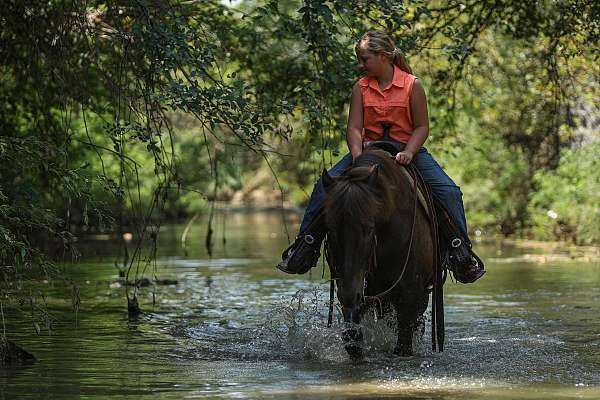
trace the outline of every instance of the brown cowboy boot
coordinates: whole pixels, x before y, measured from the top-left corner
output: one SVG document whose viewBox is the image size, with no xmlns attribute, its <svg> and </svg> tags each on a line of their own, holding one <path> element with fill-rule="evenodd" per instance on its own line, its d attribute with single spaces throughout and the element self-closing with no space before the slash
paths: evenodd
<svg viewBox="0 0 600 400">
<path fill-rule="evenodd" d="M 438 226 L 440 254 L 442 258 L 441 262 L 451 271 L 458 282 L 465 283 L 473 283 L 485 274 L 484 265 L 483 261 L 472 251 L 472 243 L 467 239 L 463 239 L 463 236 L 444 205 L 437 197 L 433 196 Z"/>
<path fill-rule="evenodd" d="M 327 230 L 323 211 L 320 211 L 306 229 L 306 230 L 298 235 L 295 240 L 282 254 L 282 261 L 275 267 L 284 272 L 290 274 L 304 274 L 317 265 L 318 260 L 320 256 L 320 252 L 321 244 L 325 237 Z"/>
<path fill-rule="evenodd" d="M 484 265 L 483 261 L 472 251 L 472 246 L 471 242 L 467 240 L 463 240 L 459 238 L 454 238 L 451 243 L 451 246 L 448 250 L 448 267 L 453 273 L 454 277 L 458 282 L 465 283 L 473 283 L 485 274 Z"/>
</svg>

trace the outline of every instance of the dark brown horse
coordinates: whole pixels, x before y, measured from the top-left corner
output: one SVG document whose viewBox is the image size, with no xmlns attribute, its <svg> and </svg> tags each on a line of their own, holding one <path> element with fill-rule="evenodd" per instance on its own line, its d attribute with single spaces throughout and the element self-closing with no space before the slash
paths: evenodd
<svg viewBox="0 0 600 400">
<path fill-rule="evenodd" d="M 398 339 L 394 353 L 404 356 L 413 355 L 413 335 L 419 319 L 426 310 L 428 302 L 427 286 L 432 282 L 436 254 L 432 233 L 432 228 L 425 209 L 416 199 L 415 187 L 410 175 L 397 164 L 388 152 L 377 149 L 366 149 L 340 177 L 333 179 L 325 171 L 322 178 L 326 193 L 325 210 L 328 229 L 328 260 L 336 282 L 338 299 L 342 307 L 344 319 L 348 326 L 344 334 L 347 349 L 351 357 L 359 357 L 363 354 L 361 349 L 362 333 L 360 328 L 361 316 L 369 304 L 377 304 L 388 310 L 393 306 L 396 310 Z"/>
</svg>

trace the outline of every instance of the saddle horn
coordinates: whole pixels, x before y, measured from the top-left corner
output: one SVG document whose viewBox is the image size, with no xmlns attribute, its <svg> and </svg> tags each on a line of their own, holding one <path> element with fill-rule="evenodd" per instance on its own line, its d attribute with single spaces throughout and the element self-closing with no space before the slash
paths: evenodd
<svg viewBox="0 0 600 400">
<path fill-rule="evenodd" d="M 392 124 L 390 123 L 382 123 L 383 129 L 383 136 L 384 140 L 391 140 L 390 135 L 390 130 L 392 126 Z"/>
</svg>

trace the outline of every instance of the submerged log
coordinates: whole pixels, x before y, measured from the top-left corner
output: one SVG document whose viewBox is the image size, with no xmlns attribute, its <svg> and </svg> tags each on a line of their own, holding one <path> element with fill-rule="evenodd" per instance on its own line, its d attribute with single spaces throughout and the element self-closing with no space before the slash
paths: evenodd
<svg viewBox="0 0 600 400">
<path fill-rule="evenodd" d="M 144 277 L 136 280 L 135 282 L 131 282 L 127 281 L 123 283 L 127 286 L 135 286 L 139 288 L 142 287 L 147 287 L 153 285 L 177 285 L 179 280 L 169 279 L 156 279 L 152 280 Z"/>
<path fill-rule="evenodd" d="M 128 297 L 128 315 L 130 319 L 138 317 L 142 312 L 140 307 L 136 296 L 135 295 L 132 297 Z"/>
</svg>

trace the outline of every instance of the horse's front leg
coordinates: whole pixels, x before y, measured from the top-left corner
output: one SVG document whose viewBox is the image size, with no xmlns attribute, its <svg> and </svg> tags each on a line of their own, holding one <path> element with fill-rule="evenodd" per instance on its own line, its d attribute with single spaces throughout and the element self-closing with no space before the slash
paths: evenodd
<svg viewBox="0 0 600 400">
<path fill-rule="evenodd" d="M 397 316 L 397 343 L 393 353 L 402 356 L 410 356 L 414 355 L 413 346 L 414 331 L 419 327 L 419 318 L 423 313 L 427 306 L 427 295 L 421 292 L 418 296 L 414 296 L 410 302 L 404 302 L 396 304 Z"/>
<path fill-rule="evenodd" d="M 405 357 L 413 355 L 413 334 L 415 329 L 416 323 L 416 318 L 406 318 L 399 314 L 398 313 L 397 320 L 397 342 L 396 346 L 394 350 L 394 354 Z"/>
<path fill-rule="evenodd" d="M 345 348 L 347 352 L 352 359 L 361 359 L 363 354 L 363 348 L 362 344 L 363 340 L 363 334 L 360 326 L 361 318 L 360 311 L 358 308 L 353 310 L 343 309 L 344 317 L 347 327 L 342 334 L 342 338 L 345 344 Z"/>
</svg>

